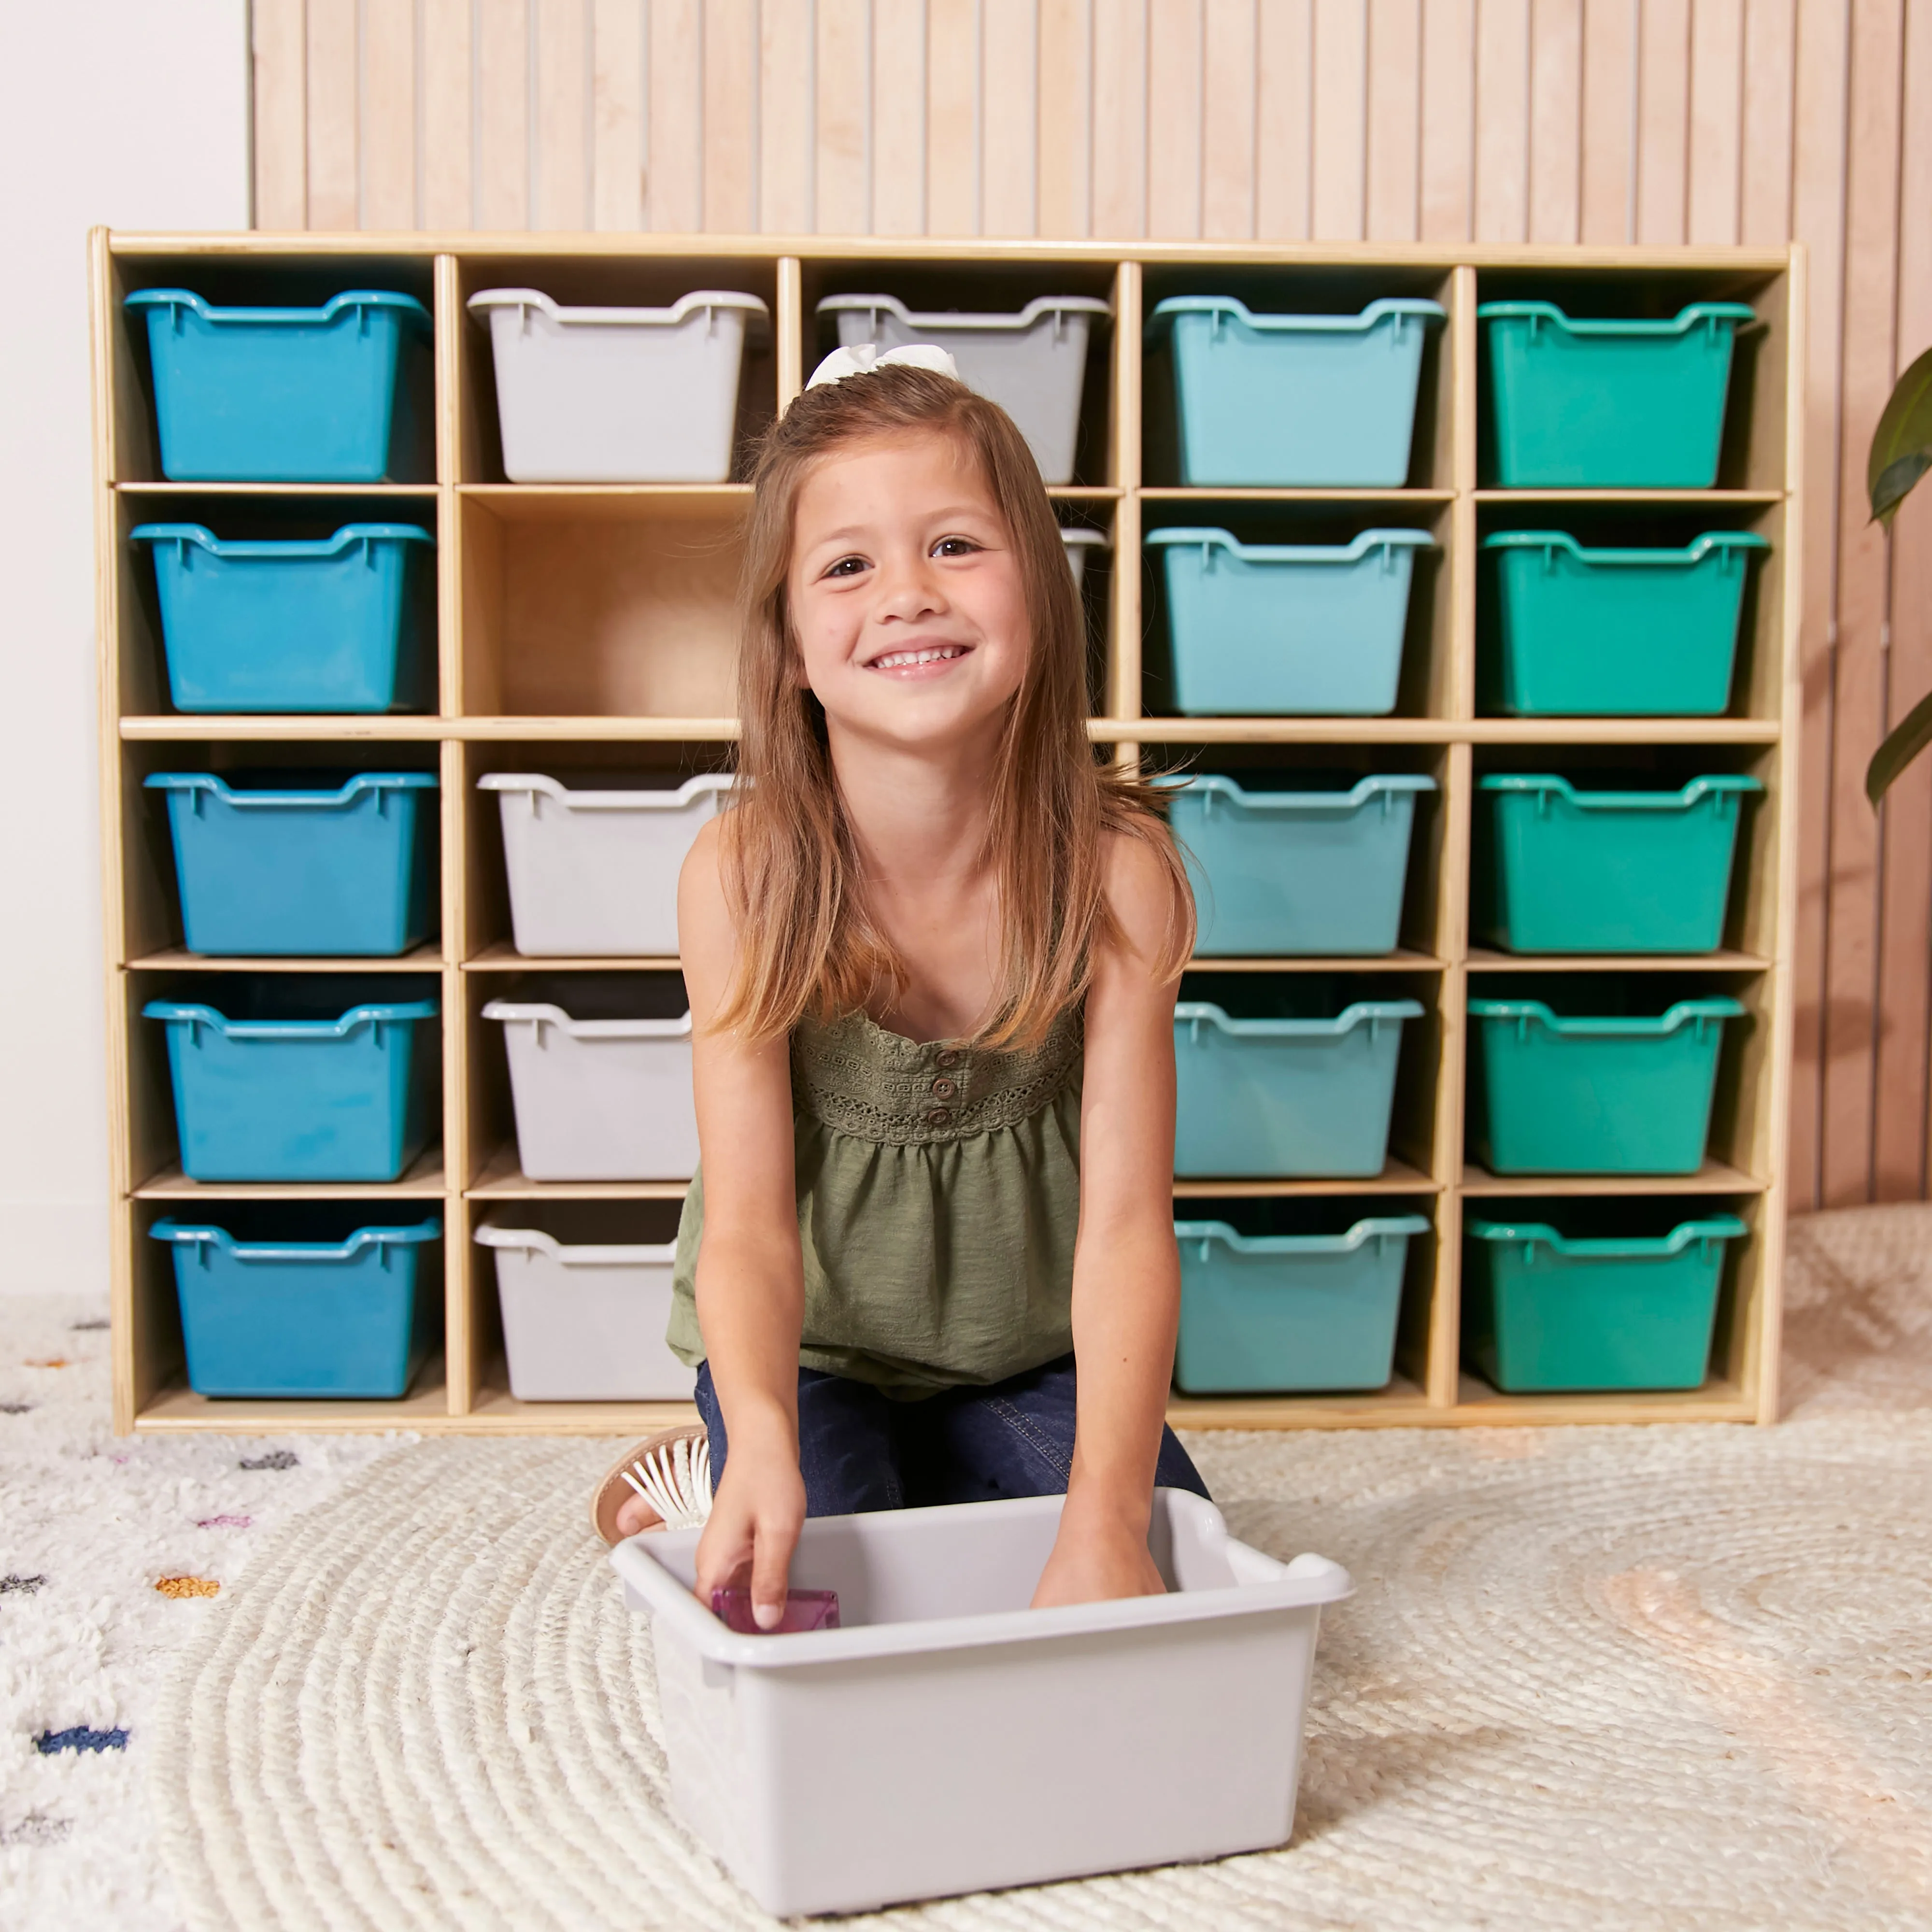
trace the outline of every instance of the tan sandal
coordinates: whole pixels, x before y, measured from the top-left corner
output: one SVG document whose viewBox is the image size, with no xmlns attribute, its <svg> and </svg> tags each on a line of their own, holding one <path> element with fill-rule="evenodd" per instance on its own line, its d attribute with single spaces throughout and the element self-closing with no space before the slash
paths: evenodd
<svg viewBox="0 0 1932 1932">
<path fill-rule="evenodd" d="M 698 1526 L 709 1516 L 712 1494 L 706 1429 L 700 1423 L 660 1430 L 629 1448 L 599 1482 L 591 1500 L 590 1513 L 593 1530 L 608 1546 L 625 1539 L 617 1526 L 618 1511 L 633 1496 L 641 1496 L 653 1515 L 645 1530 Z"/>
</svg>

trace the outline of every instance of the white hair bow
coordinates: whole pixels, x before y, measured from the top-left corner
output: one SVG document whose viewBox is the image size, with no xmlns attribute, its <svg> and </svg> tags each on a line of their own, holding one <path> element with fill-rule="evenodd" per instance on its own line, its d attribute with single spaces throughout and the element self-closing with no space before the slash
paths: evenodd
<svg viewBox="0 0 1932 1932">
<path fill-rule="evenodd" d="M 930 344 L 913 344 L 882 352 L 878 344 L 865 344 L 835 350 L 816 367 L 806 387 L 808 388 L 832 383 L 883 367 L 899 365 L 921 368 L 958 379 L 958 373 L 953 356 L 942 347 Z"/>
</svg>

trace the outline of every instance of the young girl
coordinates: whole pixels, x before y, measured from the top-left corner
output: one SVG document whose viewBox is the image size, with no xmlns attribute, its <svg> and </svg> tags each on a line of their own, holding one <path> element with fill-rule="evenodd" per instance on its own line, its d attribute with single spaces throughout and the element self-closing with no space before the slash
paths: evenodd
<svg viewBox="0 0 1932 1932">
<path fill-rule="evenodd" d="M 1086 736 L 1084 626 L 1060 536 L 1035 464 L 1010 418 L 950 376 L 906 361 L 813 384 L 768 432 L 755 468 L 740 672 L 742 738 L 735 803 L 700 836 L 682 872 L 678 905 L 703 1161 L 680 1226 L 670 1345 L 694 1366 L 717 1492 L 696 1558 L 698 1592 L 748 1582 L 760 1624 L 776 1623 L 805 1516 L 1064 1492 L 1060 1529 L 1034 1601 L 1049 1605 L 1161 1591 L 1146 1541 L 1156 1484 L 1207 1491 L 1163 1418 L 1177 1323 L 1179 1271 L 1171 1215 L 1175 986 L 1193 941 L 1192 904 L 1174 846 L 1142 786 L 1097 762 Z M 632 1534 L 658 1519 L 612 1481 L 594 1507 L 605 1534 Z"/>
</svg>

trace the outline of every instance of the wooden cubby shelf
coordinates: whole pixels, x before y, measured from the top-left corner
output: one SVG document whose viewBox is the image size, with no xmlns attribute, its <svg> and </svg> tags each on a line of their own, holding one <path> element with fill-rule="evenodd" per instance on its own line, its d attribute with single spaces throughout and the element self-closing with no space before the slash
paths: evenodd
<svg viewBox="0 0 1932 1932">
<path fill-rule="evenodd" d="M 530 284 L 568 302 L 661 303 L 698 286 L 743 287 L 771 308 L 772 343 L 747 362 L 740 424 L 753 432 L 796 392 L 824 344 L 813 312 L 823 294 L 887 288 L 926 308 L 1013 309 L 1039 293 L 1103 294 L 1113 308 L 1090 355 L 1075 481 L 1049 492 L 1063 519 L 1105 533 L 1084 578 L 1095 661 L 1091 740 L 1118 760 L 1426 772 L 1437 785 L 1418 815 L 1398 951 L 1383 958 L 1196 959 L 1202 970 L 1378 976 L 1400 983 L 1426 1010 L 1405 1031 L 1389 1161 L 1366 1179 L 1175 1181 L 1177 1211 L 1202 1202 L 1302 1197 L 1426 1215 L 1432 1232 L 1412 1244 L 1394 1378 L 1384 1390 L 1343 1395 L 1173 1397 L 1176 1425 L 1262 1429 L 1772 1419 L 1775 1415 L 1790 1022 L 1804 262 L 1800 250 L 945 242 L 647 235 L 139 236 L 95 232 L 92 250 L 98 594 L 113 1147 L 115 1418 L 117 1430 L 634 1434 L 692 1415 L 680 1403 L 521 1403 L 509 1395 L 490 1256 L 472 1238 L 480 1220 L 535 1203 L 632 1202 L 668 1214 L 683 1182 L 542 1184 L 523 1174 L 512 1132 L 502 1040 L 479 1009 L 514 971 L 676 970 L 676 958 L 526 959 L 513 950 L 495 816 L 475 782 L 490 770 L 717 767 L 731 755 L 735 567 L 748 484 L 512 484 L 502 474 L 488 340 L 463 306 L 478 287 Z M 392 1186 L 204 1186 L 180 1174 L 163 1054 L 139 1011 L 147 994 L 205 975 L 376 970 L 435 981 L 442 1015 L 440 1142 Z M 193 716 L 169 706 L 150 578 L 127 532 L 157 514 L 286 528 L 308 500 L 314 515 L 408 513 L 437 531 L 437 694 L 433 711 L 380 716 Z M 310 300 L 318 286 L 385 286 L 414 292 L 434 315 L 434 476 L 383 485 L 173 484 L 158 478 L 145 343 L 122 308 L 132 289 L 200 285 L 223 301 Z M 202 958 L 183 949 L 164 824 L 142 778 L 167 768 L 233 769 L 250 760 L 300 764 L 380 759 L 440 776 L 441 936 L 395 960 Z M 199 1202 L 319 1199 L 434 1205 L 443 1219 L 442 1346 L 400 1402 L 208 1401 L 186 1389 L 170 1258 L 147 1228 Z M 1716 718 L 1520 718 L 1484 715 L 1477 698 L 1477 549 L 1486 533 L 1562 518 L 1581 532 L 1750 529 L 1771 542 L 1747 602 L 1733 704 Z M 1745 1004 L 1721 1060 L 1708 1160 L 1690 1176 L 1516 1179 L 1488 1174 L 1466 1145 L 1468 994 L 1550 971 L 1694 974 Z M 1619 1396 L 1503 1396 L 1462 1365 L 1460 1261 L 1466 1214 L 1582 1196 L 1693 1198 L 1739 1214 L 1750 1232 L 1730 1246 L 1710 1375 L 1701 1390 Z M 1190 519 L 1265 532 L 1403 522 L 1433 534 L 1438 562 L 1418 584 L 1396 709 L 1386 718 L 1164 716 L 1157 598 L 1141 552 L 1148 528 Z M 1691 958 L 1516 956 L 1472 943 L 1468 914 L 1474 785 L 1486 771 L 1636 767 L 1676 783 L 1703 769 L 1750 773 L 1766 788 L 1745 814 L 1723 950 Z M 1426 346 L 1412 472 L 1403 488 L 1375 490 L 1186 488 L 1177 480 L 1165 363 L 1143 352 L 1143 319 L 1166 295 L 1219 288 L 1274 308 L 1354 310 L 1378 294 L 1425 294 L 1447 310 Z M 1542 291 L 1586 314 L 1594 292 L 1622 312 L 1666 313 L 1699 298 L 1747 301 L 1760 321 L 1738 355 L 1718 486 L 1708 490 L 1498 490 L 1481 481 L 1478 302 Z"/>
</svg>

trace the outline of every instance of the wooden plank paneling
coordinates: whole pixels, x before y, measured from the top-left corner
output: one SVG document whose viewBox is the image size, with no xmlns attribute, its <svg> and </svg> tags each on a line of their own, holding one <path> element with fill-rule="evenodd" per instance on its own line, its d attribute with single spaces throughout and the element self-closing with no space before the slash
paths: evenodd
<svg viewBox="0 0 1932 1932">
<path fill-rule="evenodd" d="M 416 10 L 412 4 L 364 8 L 360 53 L 362 226 L 375 230 L 408 230 L 417 225 Z"/>
<path fill-rule="evenodd" d="M 1635 157 L 1634 142 L 1637 98 L 1637 45 L 1640 26 L 1640 0 L 1588 0 L 1584 20 L 1579 238 L 1586 244 L 1622 244 L 1635 237 Z"/>
<path fill-rule="evenodd" d="M 357 0 L 307 0 L 305 52 L 308 76 L 308 226 L 319 230 L 353 230 L 359 225 L 359 53 Z"/>
<path fill-rule="evenodd" d="M 470 0 L 418 0 L 422 20 L 421 130 L 422 221 L 432 230 L 470 227 L 476 220 L 472 188 L 472 10 Z"/>
<path fill-rule="evenodd" d="M 299 230 L 307 226 L 306 25 L 304 0 L 255 0 L 250 13 L 254 168 L 254 220 L 257 228 Z"/>
<path fill-rule="evenodd" d="M 656 232 L 696 232 L 704 225 L 704 98 L 700 79 L 704 68 L 704 17 L 700 0 L 651 0 L 648 14 L 646 214 L 649 228 Z M 739 227 L 746 226 L 750 196 L 748 160 Z"/>
<path fill-rule="evenodd" d="M 1260 0 L 1257 28 L 1256 223 L 1258 236 L 1267 239 L 1304 239 L 1310 234 L 1312 124 L 1312 0 Z"/>
<path fill-rule="evenodd" d="M 1529 82 L 1528 238 L 1534 243 L 1568 244 L 1580 238 L 1580 206 L 1582 0 L 1541 0 L 1532 14 Z"/>
<path fill-rule="evenodd" d="M 544 230 L 580 231 L 591 227 L 590 187 L 591 73 L 591 25 L 589 0 L 533 0 L 534 101 L 532 226 Z"/>
<path fill-rule="evenodd" d="M 1782 242 L 1790 238 L 1794 42 L 1796 0 L 1751 0 L 1745 16 L 1741 139 L 1740 238 L 1747 244 Z"/>
<path fill-rule="evenodd" d="M 1739 239 L 1741 176 L 1744 156 L 1741 145 L 1743 102 L 1744 0 L 1697 0 L 1691 23 L 1686 236 L 1692 244 L 1730 244 Z"/>
<path fill-rule="evenodd" d="M 1849 9 L 1846 0 L 1798 0 L 1796 22 L 1792 214 L 1794 236 L 1807 244 L 1809 261 L 1804 483 L 1810 514 L 1804 537 L 1800 759 L 1808 801 L 1799 825 L 1796 956 L 1793 962 L 1794 1073 L 1789 1156 L 1794 1206 L 1820 1205 L 1822 1177 L 1822 1062 L 1831 1028 L 1826 1004 L 1826 962 L 1834 897 L 1828 864 L 1834 762 L 1832 738 L 1839 434 L 1838 378 L 1840 365 Z"/>
<path fill-rule="evenodd" d="M 1366 160 L 1368 94 L 1367 58 L 1367 0 L 1315 0 L 1312 56 L 1313 128 L 1311 164 L 1311 235 L 1318 240 L 1355 240 L 1363 238 L 1366 219 Z"/>
<path fill-rule="evenodd" d="M 994 236 L 1025 237 L 1037 232 L 1036 136 L 1038 122 L 1038 25 L 1035 0 L 981 0 L 981 70 L 994 81 L 981 89 L 981 232 Z"/>
<path fill-rule="evenodd" d="M 812 17 L 809 8 L 756 6 L 760 61 L 755 93 L 722 80 L 714 82 L 707 63 L 706 163 L 707 176 L 751 146 L 751 113 L 746 113 L 742 135 L 732 123 L 736 106 L 755 103 L 758 195 L 755 226 L 765 232 L 809 232 L 815 226 Z M 730 223 L 712 220 L 707 199 L 707 228 L 729 228 Z"/>
<path fill-rule="evenodd" d="M 1419 233 L 1425 242 L 1449 242 L 1466 240 L 1471 236 L 1474 212 L 1475 30 L 1475 0 L 1431 0 L 1424 16 Z"/>
<path fill-rule="evenodd" d="M 1641 242 L 1664 245 L 1682 243 L 1685 236 L 1690 0 L 1642 0 L 1639 38 L 1636 238 Z"/>
<path fill-rule="evenodd" d="M 1478 0 L 1477 14 L 1474 233 L 1478 241 L 1521 242 L 1527 234 L 1529 66 L 1528 0 Z"/>
<path fill-rule="evenodd" d="M 478 224 L 484 228 L 521 229 L 530 223 L 529 28 L 528 0 L 476 0 L 477 79 L 476 206 Z"/>
<path fill-rule="evenodd" d="M 976 0 L 928 0 L 926 38 L 926 194 L 928 232 L 941 236 L 966 236 L 980 232 L 979 184 L 980 44 Z"/>
<path fill-rule="evenodd" d="M 1900 68 L 1903 53 L 1903 0 L 1861 0 L 1850 11 L 1850 73 L 1844 193 L 1844 374 L 1840 394 L 1838 567 L 1828 857 L 1833 908 L 1824 994 L 1822 1199 L 1828 1205 L 1870 1198 L 1878 1083 L 1876 1011 L 1880 902 L 1878 824 L 1863 794 L 1864 770 L 1882 736 L 1883 660 L 1888 571 L 1886 534 L 1870 522 L 1864 494 L 1866 449 L 1891 386 L 1895 351 Z"/>
<path fill-rule="evenodd" d="M 915 235 L 926 232 L 926 17 L 923 0 L 872 0 L 872 218 L 874 230 L 882 236 Z"/>
<path fill-rule="evenodd" d="M 1203 137 L 1203 0 L 1149 0 L 1148 20 L 1147 233 L 1156 238 L 1191 238 L 1201 233 Z"/>
<path fill-rule="evenodd" d="M 1368 39 L 1365 232 L 1370 240 L 1412 241 L 1418 236 L 1423 16 L 1422 0 L 1370 0 Z"/>
<path fill-rule="evenodd" d="M 1094 22 L 1094 124 L 1093 233 L 1103 238 L 1135 238 L 1147 234 L 1148 85 L 1147 0 L 1110 0 L 1096 9 Z"/>
<path fill-rule="evenodd" d="M 592 0 L 592 226 L 602 231 L 634 230 L 644 226 L 644 11 L 641 0 Z"/>
<path fill-rule="evenodd" d="M 1924 829 L 1932 824 L 1932 759 L 1921 758 L 1894 788 L 1886 806 L 1882 888 L 1886 914 L 1879 985 L 1882 1066 L 1874 1151 L 1874 1196 L 1880 1200 L 1917 1199 L 1927 1192 L 1932 1138 L 1928 1118 L 1932 1091 L 1932 856 Z M 1895 364 L 1900 371 L 1932 345 L 1932 224 L 1922 214 L 1932 206 L 1932 8 L 1914 0 L 1906 8 L 1902 80 L 1899 206 L 1912 214 L 1900 224 Z M 1894 723 L 1932 686 L 1932 487 L 1922 484 L 1896 520 L 1892 548 L 1886 722 Z"/>
<path fill-rule="evenodd" d="M 1038 90 L 1036 142 L 1039 160 L 1038 220 L 1041 234 L 1078 238 L 1090 233 L 1092 224 L 1093 70 L 1093 0 L 1039 0 Z"/>
<path fill-rule="evenodd" d="M 1213 109 L 1204 115 L 1202 147 L 1202 233 L 1208 238 L 1246 239 L 1255 234 L 1256 170 L 1257 9 L 1255 0 L 1208 0 L 1204 20 L 1203 98 Z"/>
<path fill-rule="evenodd" d="M 820 232 L 864 234 L 871 230 L 871 173 L 868 136 L 872 89 L 869 10 L 866 0 L 818 0 L 815 70 L 816 104 L 815 148 L 817 224 Z"/>
</svg>

